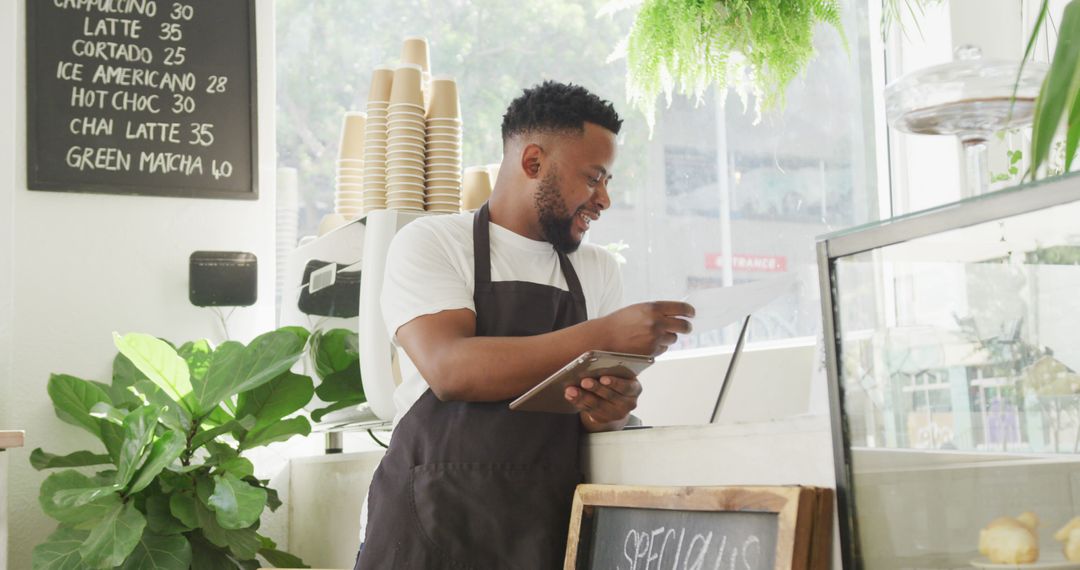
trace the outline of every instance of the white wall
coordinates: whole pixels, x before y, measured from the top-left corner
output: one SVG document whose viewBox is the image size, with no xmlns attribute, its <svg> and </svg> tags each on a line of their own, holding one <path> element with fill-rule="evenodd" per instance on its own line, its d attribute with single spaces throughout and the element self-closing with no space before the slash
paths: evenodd
<svg viewBox="0 0 1080 570">
<path fill-rule="evenodd" d="M 14 122 L 15 88 L 13 81 L 0 80 L 0 429 L 14 429 L 9 414 L 9 388 L 12 383 L 11 356 L 11 344 L 13 321 L 12 283 L 11 274 L 13 251 L 13 220 L 12 211 L 14 175 L 15 134 Z M 15 3 L 0 3 L 0 49 L 0 78 L 14 77 L 15 71 L 14 45 L 16 33 Z M 0 570 L 7 568 L 7 542 L 8 538 L 7 509 L 8 464 L 10 457 L 23 458 L 21 450 L 0 453 Z"/>
<path fill-rule="evenodd" d="M 31 549 L 56 527 L 37 507 L 38 487 L 44 476 L 28 467 L 28 452 L 36 447 L 63 453 L 94 445 L 89 435 L 56 419 L 45 389 L 50 372 L 63 372 L 87 378 L 108 380 L 114 353 L 110 332 L 142 331 L 178 341 L 201 338 L 223 341 L 214 313 L 191 306 L 187 299 L 187 266 L 189 253 L 200 248 L 253 251 L 260 261 L 259 302 L 255 307 L 237 310 L 228 324 L 233 338 L 244 341 L 274 327 L 274 128 L 273 5 L 260 3 L 257 12 L 260 200 L 236 201 L 138 197 L 27 191 L 25 176 L 25 55 L 24 2 L 0 2 L 0 126 L 0 262 L 0 380 L 6 392 L 0 392 L 0 426 L 27 431 L 26 449 L 9 453 L 9 568 L 30 568 Z M 5 348 L 13 354 L 10 365 L 5 365 Z"/>
</svg>

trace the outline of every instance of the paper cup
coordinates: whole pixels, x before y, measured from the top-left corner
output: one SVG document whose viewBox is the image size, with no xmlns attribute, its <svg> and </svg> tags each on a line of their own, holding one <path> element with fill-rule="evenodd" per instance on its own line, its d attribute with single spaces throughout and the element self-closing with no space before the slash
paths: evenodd
<svg viewBox="0 0 1080 570">
<path fill-rule="evenodd" d="M 448 76 L 437 76 L 432 79 L 431 86 L 430 105 L 427 114 L 428 118 L 451 118 L 455 119 L 461 116 L 457 87 L 455 80 Z"/>
<path fill-rule="evenodd" d="M 404 63 L 394 69 L 390 96 L 391 110 L 394 104 L 409 104 L 419 106 L 423 106 L 423 94 L 421 81 L 422 77 L 421 73 L 422 69 L 419 65 Z"/>
<path fill-rule="evenodd" d="M 463 178 L 460 170 L 452 169 L 445 169 L 441 170 L 431 169 L 425 169 L 425 174 L 429 180 L 440 179 L 450 179 L 460 184 Z"/>
<path fill-rule="evenodd" d="M 403 101 L 405 102 L 393 102 L 387 107 L 388 111 L 388 117 L 391 117 L 397 114 L 404 114 L 412 116 L 417 116 L 422 120 L 426 120 L 425 113 L 425 107 L 418 103 Z"/>
<path fill-rule="evenodd" d="M 392 91 L 392 85 L 394 77 L 394 70 L 388 66 L 379 66 L 373 69 L 370 89 L 368 99 L 370 105 L 373 102 L 389 102 Z"/>
<path fill-rule="evenodd" d="M 422 169 L 425 165 L 424 152 L 418 149 L 407 149 L 403 148 L 389 151 L 387 155 L 386 163 L 387 167 L 398 166 L 414 166 Z"/>
<path fill-rule="evenodd" d="M 344 117 L 340 136 L 339 149 L 339 158 L 344 159 L 357 158 L 363 155 L 364 147 L 366 114 L 361 112 L 347 112 Z"/>
<path fill-rule="evenodd" d="M 466 169 L 463 177 L 462 196 L 464 209 L 469 210 L 473 210 L 480 207 L 490 196 L 492 192 L 492 186 L 490 176 L 485 166 L 474 166 Z"/>
<path fill-rule="evenodd" d="M 402 129 L 393 132 L 387 140 L 388 147 L 395 143 L 403 143 L 408 142 L 420 146 L 426 146 L 426 140 L 421 133 L 410 130 Z"/>
<path fill-rule="evenodd" d="M 430 72 L 430 55 L 428 41 L 423 37 L 416 36 L 405 38 L 402 45 L 401 56 L 402 63 L 417 65 L 423 71 Z"/>
</svg>

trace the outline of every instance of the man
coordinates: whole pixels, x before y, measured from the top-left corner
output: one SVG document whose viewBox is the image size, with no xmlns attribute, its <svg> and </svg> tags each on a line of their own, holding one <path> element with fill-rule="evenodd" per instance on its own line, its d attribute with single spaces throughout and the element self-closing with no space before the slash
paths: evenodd
<svg viewBox="0 0 1080 570">
<path fill-rule="evenodd" d="M 580 481 L 579 442 L 581 433 L 623 428 L 642 388 L 636 378 L 588 378 L 564 392 L 580 414 L 514 412 L 506 404 L 582 353 L 593 349 L 656 355 L 689 330 L 693 307 L 677 302 L 646 303 L 619 309 L 621 292 L 617 263 L 603 248 L 581 244 L 585 233 L 610 205 L 608 190 L 621 121 L 611 105 L 583 88 L 549 81 L 533 88 L 511 103 L 502 123 L 504 157 L 490 201 L 475 213 L 418 219 L 400 231 L 389 249 L 382 305 L 387 326 L 420 374 L 407 378 L 395 393 L 399 414 L 391 444 L 374 477 L 369 494 L 366 536 L 356 569 L 550 569 L 562 566 L 573 490 Z"/>
</svg>

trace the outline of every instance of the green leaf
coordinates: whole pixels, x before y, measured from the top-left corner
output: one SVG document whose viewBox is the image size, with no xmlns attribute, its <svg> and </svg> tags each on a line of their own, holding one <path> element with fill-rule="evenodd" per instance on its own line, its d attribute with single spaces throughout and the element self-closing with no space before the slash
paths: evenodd
<svg viewBox="0 0 1080 570">
<path fill-rule="evenodd" d="M 199 524 L 196 505 L 197 501 L 194 494 L 194 490 L 187 492 L 174 493 L 170 496 L 169 501 L 170 513 L 185 526 L 192 528 L 198 528 Z"/>
<path fill-rule="evenodd" d="M 187 362 L 191 377 L 193 382 L 203 380 L 208 369 L 211 361 L 213 350 L 207 340 L 200 340 L 192 342 L 187 342 L 180 347 L 176 352 Z"/>
<path fill-rule="evenodd" d="M 137 406 L 143 404 L 133 391 L 133 388 L 138 381 L 150 381 L 123 353 L 117 353 L 113 361 L 112 383 L 109 389 L 109 394 L 115 406 L 120 407 Z"/>
<path fill-rule="evenodd" d="M 1065 8 L 1059 31 L 1058 42 L 1052 62 L 1037 99 L 1032 129 L 1031 154 L 1031 171 L 1034 175 L 1039 167 L 1048 160 L 1051 146 L 1067 104 L 1071 103 L 1075 96 L 1075 89 L 1080 87 L 1080 25 L 1080 2 L 1070 2 Z"/>
<path fill-rule="evenodd" d="M 112 463 L 110 457 L 104 454 L 97 454 L 87 451 L 78 451 L 64 456 L 60 456 L 45 452 L 40 447 L 32 451 L 30 457 L 30 463 L 37 470 L 70 467 L 80 467 Z"/>
<path fill-rule="evenodd" d="M 117 348 L 150 380 L 160 388 L 176 403 L 182 403 L 184 399 L 192 390 L 189 371 L 186 361 L 178 355 L 172 347 L 163 341 L 152 336 L 138 333 L 132 333 L 122 336 L 114 332 L 114 342 Z"/>
<path fill-rule="evenodd" d="M 279 550 L 267 548 L 263 548 L 257 553 L 261 556 L 269 563 L 275 567 L 282 568 L 310 568 L 297 556 Z"/>
<path fill-rule="evenodd" d="M 113 407 L 110 403 L 104 402 L 100 402 L 91 407 L 90 414 L 92 417 L 118 425 L 122 425 L 125 414 L 119 410 Z"/>
<path fill-rule="evenodd" d="M 216 512 L 218 521 L 223 528 L 230 529 L 241 529 L 251 526 L 259 519 L 267 500 L 267 494 L 265 490 L 242 481 L 231 473 L 226 473 L 214 477 L 214 489 L 207 501 L 207 506 Z"/>
<path fill-rule="evenodd" d="M 181 534 L 161 535 L 146 531 L 124 564 L 120 566 L 118 570 L 188 570 L 192 561 L 192 549 L 187 539 Z"/>
<path fill-rule="evenodd" d="M 247 346 L 232 341 L 224 343 L 215 350 L 205 378 L 194 386 L 193 397 L 200 414 L 211 410 L 228 397 L 238 393 L 256 388 L 285 372 L 297 361 L 303 352 L 307 338 L 307 332 L 294 326 L 259 335 Z"/>
<path fill-rule="evenodd" d="M 248 477 L 253 476 L 254 472 L 253 464 L 248 459 L 241 457 L 236 457 L 225 460 L 219 463 L 219 467 L 222 471 L 227 472 L 241 479 Z"/>
<path fill-rule="evenodd" d="M 320 422 L 327 415 L 335 411 L 354 407 L 366 401 L 366 399 L 362 397 L 357 397 L 359 398 L 348 399 L 335 402 L 328 406 L 311 411 L 311 417 L 313 421 Z"/>
<path fill-rule="evenodd" d="M 308 420 L 302 417 L 296 417 L 277 422 L 260 430 L 253 430 L 245 435 L 241 441 L 241 449 L 249 449 L 279 441 L 285 441 L 296 435 L 309 435 L 311 431 L 311 426 Z"/>
<path fill-rule="evenodd" d="M 48 394 L 52 400 L 57 417 L 66 422 L 83 428 L 99 438 L 101 437 L 100 421 L 89 414 L 94 405 L 100 402 L 110 402 L 108 395 L 98 386 L 90 382 L 72 376 L 60 374 L 52 374 L 50 378 L 47 387 Z"/>
<path fill-rule="evenodd" d="M 120 451 L 120 458 L 118 465 L 116 484 L 123 488 L 128 485 L 146 458 L 147 450 L 151 443 L 155 433 L 159 409 L 153 406 L 146 406 L 129 413 L 124 420 L 124 442 Z"/>
<path fill-rule="evenodd" d="M 186 433 L 191 429 L 192 419 L 188 410 L 183 406 L 177 403 L 155 384 L 148 380 L 144 379 L 136 382 L 132 390 L 142 396 L 149 404 L 159 406 L 162 411 L 157 421 L 170 429 Z"/>
<path fill-rule="evenodd" d="M 348 329 L 338 328 L 323 332 L 321 330 L 311 337 L 311 343 L 316 375 L 324 380 L 333 373 L 344 370 L 353 364 L 358 362 L 358 334 Z"/>
<path fill-rule="evenodd" d="M 193 533 L 190 537 L 190 542 L 193 554 L 191 568 L 199 570 L 237 570 L 237 566 L 232 561 L 229 556 L 228 551 L 223 547 L 218 547 L 211 543 L 201 533 Z"/>
<path fill-rule="evenodd" d="M 60 504 L 56 502 L 57 494 L 68 490 L 94 488 L 113 478 L 114 474 L 109 471 L 90 477 L 72 469 L 51 474 L 42 484 L 39 491 L 39 503 L 45 514 L 65 524 L 80 527 L 87 523 L 92 525 L 116 505 L 120 503 L 119 495 L 115 493 L 107 494 L 88 503 L 74 506 L 69 504 Z"/>
<path fill-rule="evenodd" d="M 100 422 L 101 432 L 101 439 L 113 464 L 119 464 L 121 452 L 124 442 L 124 432 L 123 427 L 107 422 Z"/>
<path fill-rule="evenodd" d="M 63 508 L 79 508 L 97 502 L 105 500 L 109 496 L 114 495 L 122 488 L 117 485 L 105 485 L 85 488 L 64 489 L 56 491 L 52 498 L 52 502 L 55 506 Z"/>
<path fill-rule="evenodd" d="M 174 431 L 168 431 L 151 444 L 149 454 L 128 492 L 130 494 L 138 492 L 150 484 L 162 471 L 180 456 L 185 449 L 186 443 L 182 434 Z"/>
<path fill-rule="evenodd" d="M 276 489 L 268 487 L 263 487 L 267 492 L 267 506 L 272 512 L 276 512 L 277 509 L 283 504 Z"/>
<path fill-rule="evenodd" d="M 80 547 L 79 551 L 86 565 L 93 568 L 113 568 L 123 563 L 138 543 L 146 525 L 146 519 L 137 509 L 132 501 L 115 508 L 91 530 L 90 534 Z"/>
<path fill-rule="evenodd" d="M 241 559 L 249 559 L 255 556 L 260 546 L 256 531 L 252 528 L 231 530 L 221 527 L 217 520 L 215 513 L 201 500 L 195 502 L 195 507 L 200 529 L 205 537 L 214 545 L 224 548 L 228 548 L 233 555 Z"/>
<path fill-rule="evenodd" d="M 218 406 L 203 417 L 204 423 L 216 426 L 224 425 L 226 423 L 235 419 L 232 413 Z"/>
<path fill-rule="evenodd" d="M 189 531 L 193 528 L 185 524 L 173 515 L 170 508 L 171 497 L 163 494 L 155 494 L 146 498 L 145 507 L 145 515 L 147 519 L 147 531 L 160 535 L 176 534 Z"/>
<path fill-rule="evenodd" d="M 361 374 L 358 361 L 343 370 L 332 373 L 323 379 L 316 391 L 319 398 L 326 402 L 334 402 L 347 399 L 352 400 L 360 397 L 361 401 L 366 401 L 361 378 Z"/>
<path fill-rule="evenodd" d="M 1071 170 L 1073 162 L 1076 157 L 1078 148 L 1080 145 L 1080 82 L 1073 85 L 1074 98 L 1069 110 L 1066 135 L 1065 158 L 1064 170 L 1068 172 Z"/>
<path fill-rule="evenodd" d="M 232 432 L 237 432 L 243 429 L 240 422 L 233 420 L 224 424 L 209 430 L 200 431 L 192 440 L 190 445 L 192 450 L 198 449 L 208 442 L 212 441 L 217 437 Z"/>
<path fill-rule="evenodd" d="M 257 421 L 251 429 L 258 430 L 267 427 L 288 415 L 300 409 L 310 401 L 314 393 L 313 380 L 308 377 L 287 371 L 256 388 L 239 394 L 236 413 L 237 417 L 253 416 Z"/>
<path fill-rule="evenodd" d="M 32 570 L 82 570 L 86 567 L 82 564 L 82 558 L 79 552 L 79 548 L 90 532 L 83 530 L 78 530 L 63 526 L 59 526 L 45 541 L 34 548 L 32 555 Z"/>
</svg>

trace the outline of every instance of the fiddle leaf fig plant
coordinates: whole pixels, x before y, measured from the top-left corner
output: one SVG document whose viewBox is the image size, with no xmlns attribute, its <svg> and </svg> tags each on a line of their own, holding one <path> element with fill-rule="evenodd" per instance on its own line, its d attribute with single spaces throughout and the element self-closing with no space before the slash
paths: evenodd
<svg viewBox="0 0 1080 570">
<path fill-rule="evenodd" d="M 247 345 L 232 341 L 213 347 L 206 341 L 190 342 L 178 347 L 146 334 L 113 335 L 118 350 L 109 384 L 54 373 L 47 384 L 57 417 L 99 438 L 105 451 L 81 451 L 59 456 L 36 448 L 31 454 L 31 465 L 37 469 L 61 469 L 46 477 L 40 488 L 39 503 L 44 513 L 60 522 L 56 531 L 33 551 L 33 570 L 75 569 L 178 570 L 254 569 L 263 566 L 305 567 L 299 558 L 277 549 L 273 541 L 257 532 L 263 509 L 276 510 L 282 503 L 267 481 L 255 478 L 253 465 L 242 452 L 311 431 L 307 418 L 290 416 L 310 401 L 314 392 L 312 379 L 289 371 L 306 349 L 309 334 L 303 328 L 287 327 L 261 335 Z M 95 468 L 91 475 L 81 468 Z"/>
<path fill-rule="evenodd" d="M 654 123 L 656 97 L 663 91 L 669 105 L 676 85 L 682 94 L 701 100 L 708 87 L 714 83 L 719 89 L 734 87 L 746 103 L 749 94 L 755 95 L 756 113 L 782 105 L 787 84 L 803 70 L 815 53 L 813 42 L 814 29 L 819 22 L 829 24 L 843 35 L 838 0 L 644 0 L 625 45 L 627 61 L 627 94 L 629 102 L 644 114 L 651 129 Z"/>
<path fill-rule="evenodd" d="M 361 378 L 359 359 L 358 334 L 354 331 L 339 328 L 326 331 L 316 331 L 312 336 L 310 342 L 311 358 L 315 373 L 320 380 L 319 384 L 315 391 L 317 397 L 328 405 L 311 412 L 311 419 L 317 422 L 333 411 L 354 407 L 367 401 Z"/>
</svg>

